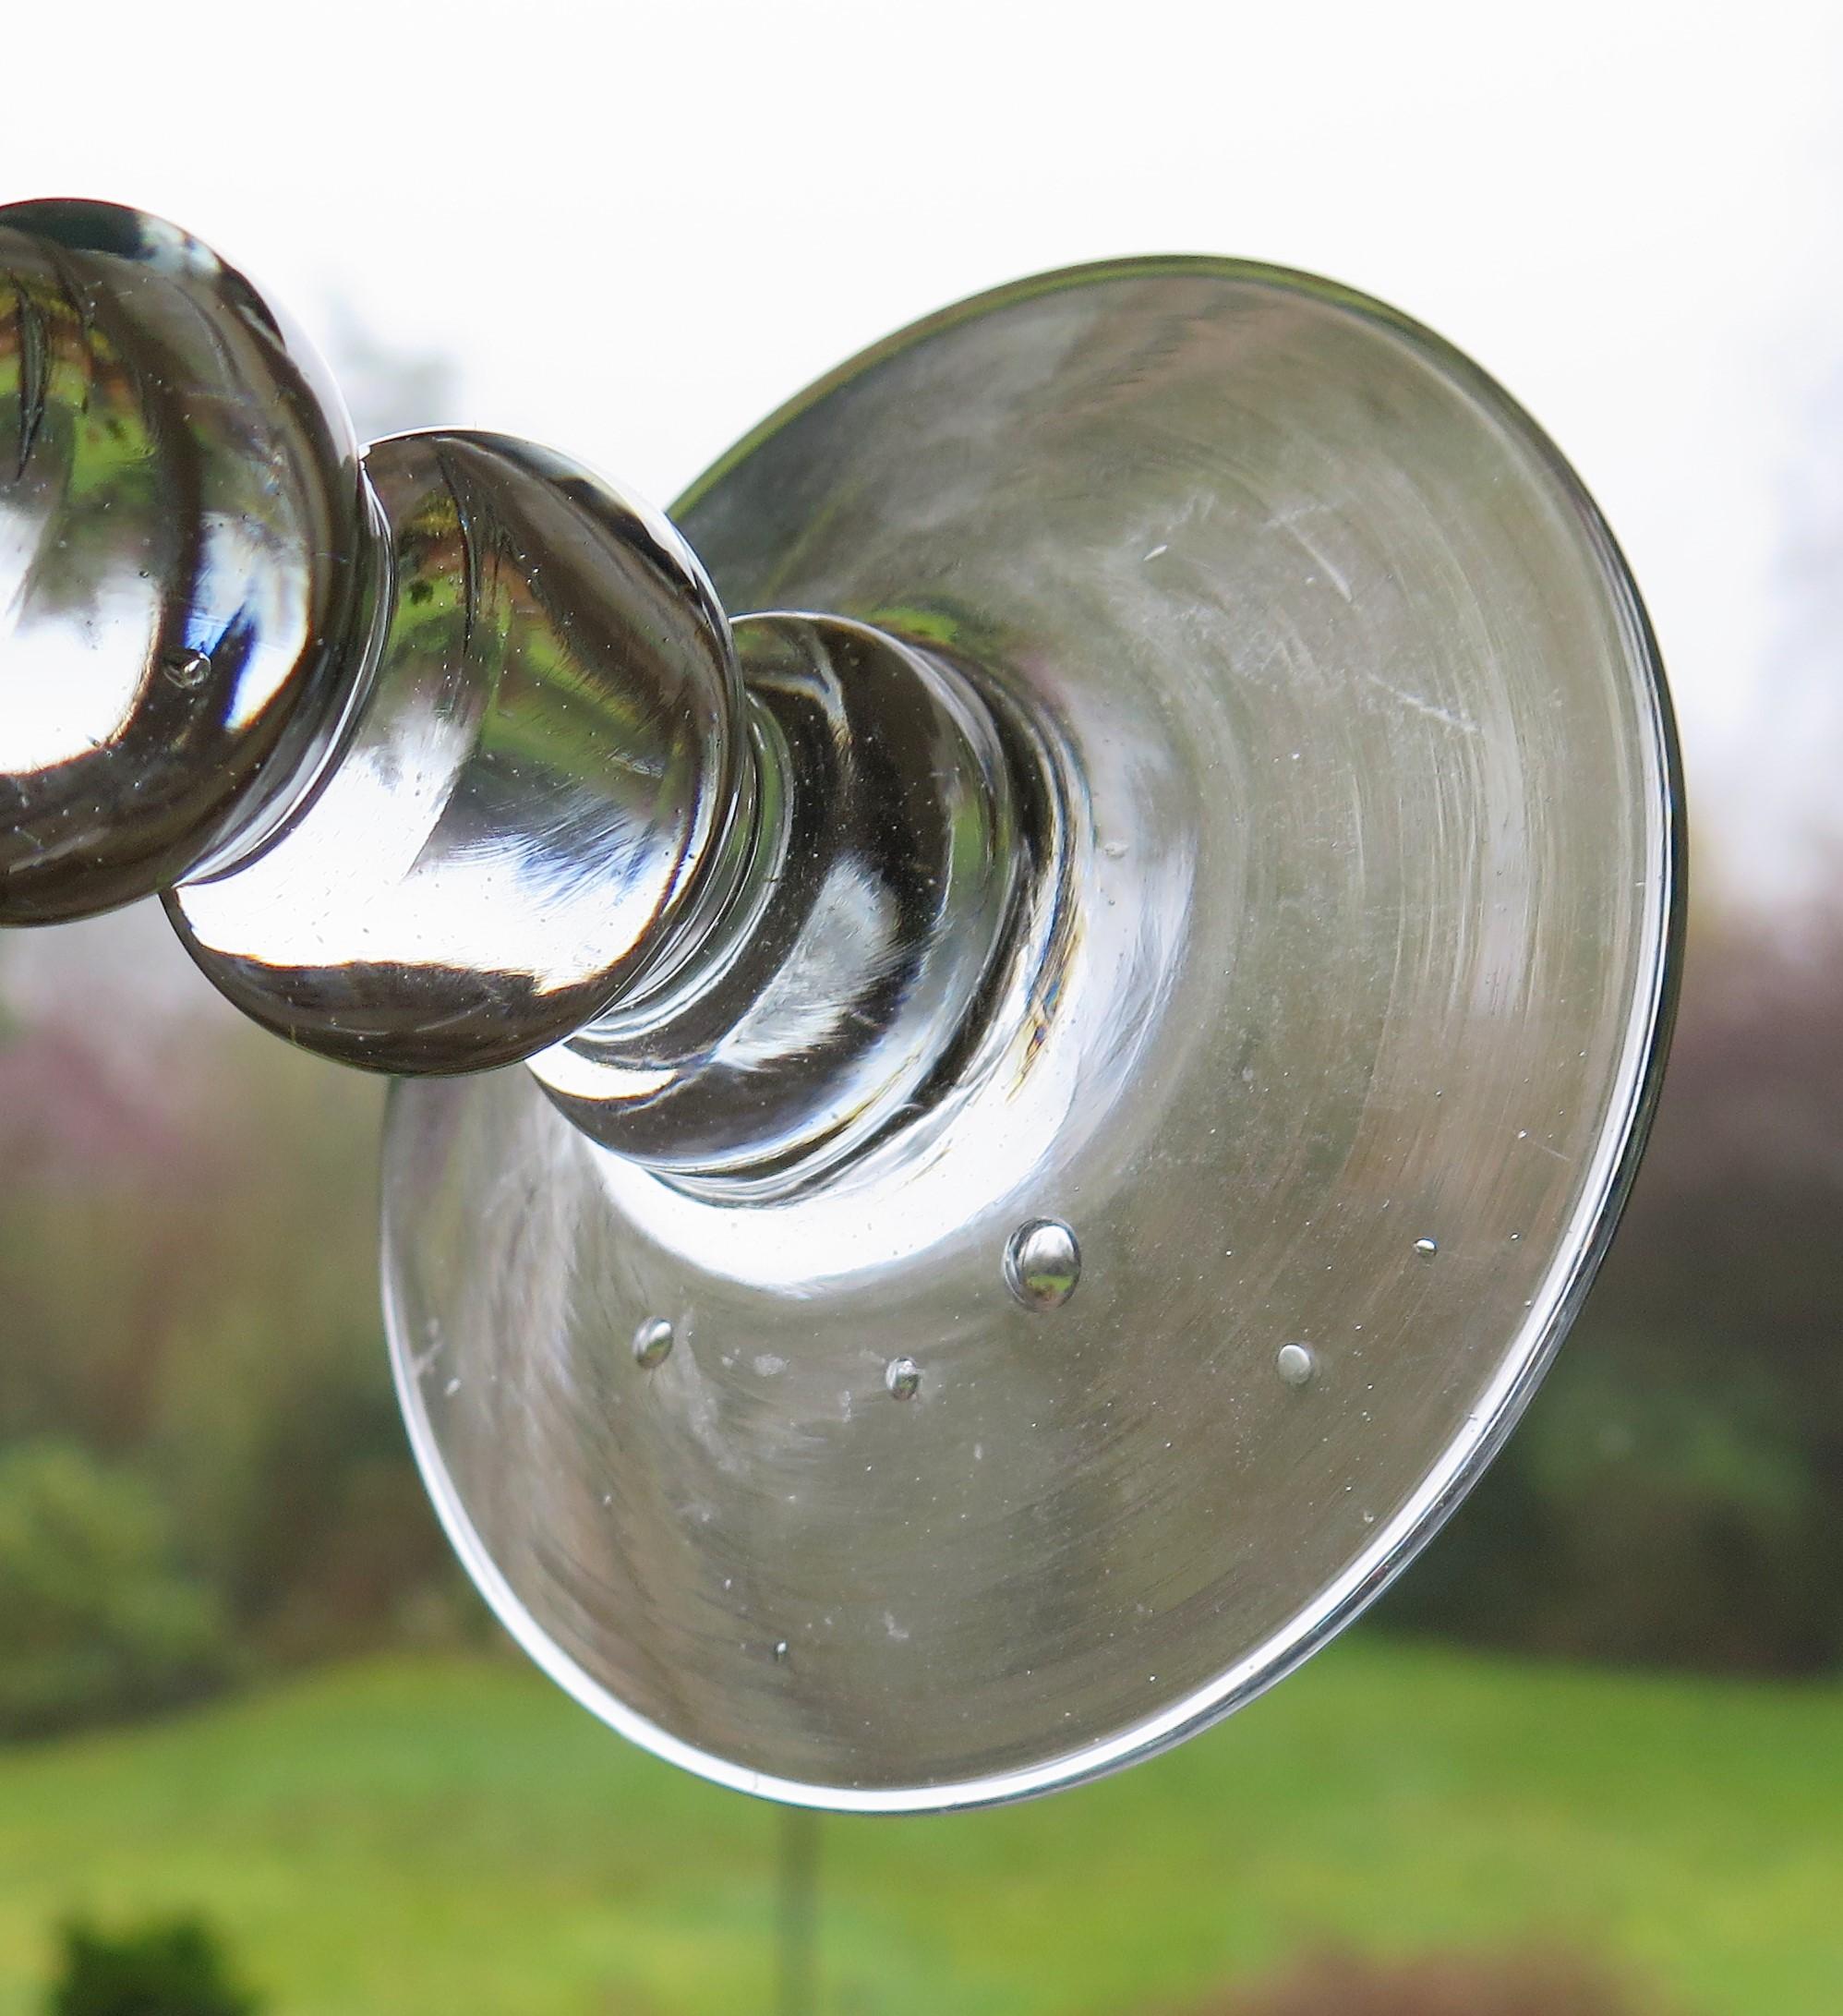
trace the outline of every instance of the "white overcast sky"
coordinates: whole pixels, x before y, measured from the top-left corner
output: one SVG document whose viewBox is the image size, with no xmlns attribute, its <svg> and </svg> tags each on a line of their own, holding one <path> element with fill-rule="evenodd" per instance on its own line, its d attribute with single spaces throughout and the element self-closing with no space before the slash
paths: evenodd
<svg viewBox="0 0 1843 2016">
<path fill-rule="evenodd" d="M 89 193 L 139 204 L 185 223 L 264 279 L 329 347 L 342 300 L 380 343 L 455 360 L 452 419 L 548 440 L 663 503 L 717 451 L 811 377 L 891 328 L 961 295 L 1036 269 L 1142 249 L 1242 253 L 1321 271 L 1391 300 L 1467 348 L 1536 412 L 1594 488 L 1634 564 L 1671 667 L 1704 823 L 1729 860 L 1758 857 L 1807 797 L 1834 795 L 1812 746 L 1843 731 L 1826 616 L 1843 612 L 1843 6 L 1767 0 L 1744 6 L 1347 0 L 1296 5 L 762 0 L 753 5 L 367 4 L 20 6 L 5 27 L 0 197 Z M 1777 732 L 1790 682 L 1804 685 L 1797 753 Z"/>
</svg>

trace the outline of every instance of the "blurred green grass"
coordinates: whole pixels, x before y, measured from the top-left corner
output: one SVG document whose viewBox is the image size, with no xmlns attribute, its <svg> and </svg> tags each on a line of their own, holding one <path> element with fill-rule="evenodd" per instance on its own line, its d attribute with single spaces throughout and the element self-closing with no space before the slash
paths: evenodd
<svg viewBox="0 0 1843 2016">
<path fill-rule="evenodd" d="M 1357 1636 L 1212 1734 L 1124 1776 L 1022 1808 L 944 1820 L 826 1820 L 821 1847 L 823 2008 L 861 2013 L 1118 2012 L 1170 2003 L 1329 1940 L 1380 1954 L 1556 1939 L 1622 1963 L 1702 2016 L 1830 2016 L 1843 1999 L 1843 1690 L 1546 1668 Z M 0 2016 L 38 2009 L 55 1920 L 73 1909 L 122 1917 L 202 1907 L 219 1922 L 278 2016 L 598 2016 L 770 2007 L 776 1812 L 670 1770 L 608 1734 L 534 1673 L 502 1660 L 395 1657 L 322 1672 L 262 1695 L 151 1727 L 0 1754 Z"/>
</svg>

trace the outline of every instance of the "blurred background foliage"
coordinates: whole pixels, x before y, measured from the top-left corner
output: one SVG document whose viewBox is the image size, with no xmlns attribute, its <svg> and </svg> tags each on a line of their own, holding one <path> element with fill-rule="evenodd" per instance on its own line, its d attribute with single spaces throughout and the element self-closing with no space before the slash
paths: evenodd
<svg viewBox="0 0 1843 2016">
<path fill-rule="evenodd" d="M 391 1389 L 377 1307 L 374 1174 L 381 1086 L 355 1075 L 324 1071 L 219 1012 L 152 911 L 88 927 L 38 962 L 7 947 L 8 965 L 34 967 L 0 1046 L 0 1298 L 7 1328 L 0 1386 L 0 1730 L 22 1734 L 129 1711 L 270 1666 L 449 1628 L 464 1612 L 455 1576 L 409 1460 Z"/>
</svg>

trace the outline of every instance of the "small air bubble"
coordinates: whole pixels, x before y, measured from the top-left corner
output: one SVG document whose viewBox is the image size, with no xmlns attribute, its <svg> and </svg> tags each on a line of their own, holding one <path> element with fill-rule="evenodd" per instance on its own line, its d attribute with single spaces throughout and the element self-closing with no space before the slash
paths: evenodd
<svg viewBox="0 0 1843 2016">
<path fill-rule="evenodd" d="M 1074 1292 L 1080 1277 L 1081 1258 L 1075 1234 L 1066 1223 L 1052 1219 L 1033 1219 L 1020 1225 L 1010 1237 L 1004 1258 L 1004 1277 L 1015 1299 L 1027 1308 L 1044 1311 L 1063 1306 Z"/>
<path fill-rule="evenodd" d="M 445 1397 L 452 1398 L 461 1391 L 463 1382 L 460 1377 L 456 1376 L 449 1379 L 445 1385 L 443 1390 Z"/>
<path fill-rule="evenodd" d="M 167 651 L 163 659 L 162 668 L 168 680 L 175 685 L 186 691 L 196 691 L 207 682 L 211 670 L 211 661 L 209 656 L 195 649 L 181 647 Z"/>
<path fill-rule="evenodd" d="M 644 1370 L 653 1370 L 662 1364 L 670 1354 L 675 1339 L 672 1323 L 663 1319 L 656 1319 L 644 1323 L 635 1334 L 632 1343 L 632 1353 L 636 1363 Z"/>
<path fill-rule="evenodd" d="M 773 1657 L 777 1662 L 784 1662 L 788 1658 L 789 1649 L 789 1641 L 783 1639 L 776 1642 L 773 1650 Z"/>
<path fill-rule="evenodd" d="M 898 1400 L 911 1399 L 918 1393 L 921 1382 L 921 1370 L 912 1358 L 901 1357 L 889 1361 L 885 1370 L 885 1381 L 888 1392 Z"/>
<path fill-rule="evenodd" d="M 1276 1368 L 1283 1382 L 1295 1387 L 1304 1386 L 1311 1381 L 1317 1369 L 1315 1356 L 1307 1346 L 1298 1343 L 1288 1343 L 1281 1347 L 1276 1358 Z"/>
<path fill-rule="evenodd" d="M 1438 1242 L 1430 1237 L 1424 1237 L 1415 1240 L 1414 1248 L 1415 1252 L 1425 1259 L 1431 1259 L 1438 1251 Z"/>
</svg>

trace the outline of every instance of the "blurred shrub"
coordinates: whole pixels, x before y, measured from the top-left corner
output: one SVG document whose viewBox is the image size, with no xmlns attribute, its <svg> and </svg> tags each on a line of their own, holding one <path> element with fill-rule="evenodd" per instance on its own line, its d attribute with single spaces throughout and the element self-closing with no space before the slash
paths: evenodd
<svg viewBox="0 0 1843 2016">
<path fill-rule="evenodd" d="M 72 1444 L 37 1441 L 0 1455 L 0 1735 L 36 1735 L 182 1701 L 212 1689 L 230 1671 L 231 1656 L 221 1608 L 209 1589 L 181 1572 L 174 1553 L 168 1520 L 154 1494 L 129 1473 L 106 1467 Z"/>
<path fill-rule="evenodd" d="M 1187 2016 L 1649 2016 L 1659 2005 L 1636 1998 L 1620 1983 L 1584 1959 L 1548 1951 L 1501 1956 L 1434 1955 L 1403 1962 L 1373 1961 L 1336 1953 L 1309 1957 L 1266 1983 L 1211 2002 Z"/>
<path fill-rule="evenodd" d="M 81 1923 L 68 1925 L 64 1932 L 61 1973 L 47 2002 L 48 2016 L 252 2016 L 261 2007 L 259 1999 L 236 1984 L 218 1936 L 200 1919 L 152 1923 L 112 1936 Z"/>
<path fill-rule="evenodd" d="M 1677 1037 L 1651 1145 L 1622 1228 L 1582 1318 L 1503 1457 L 1388 1602 L 1393 1622 L 1543 1650 L 1735 1670 L 1811 1672 L 1843 1664 L 1843 1044 L 1837 1039 L 1843 990 L 1843 919 L 1824 917 L 1778 937 L 1706 923 L 1693 936 Z"/>
</svg>

